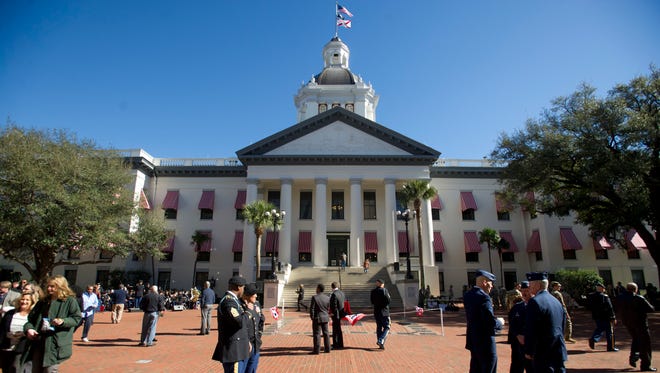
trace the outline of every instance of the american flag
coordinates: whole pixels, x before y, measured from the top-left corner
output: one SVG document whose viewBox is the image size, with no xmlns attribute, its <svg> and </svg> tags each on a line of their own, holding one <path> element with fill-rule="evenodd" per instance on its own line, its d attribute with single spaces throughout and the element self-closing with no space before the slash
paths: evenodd
<svg viewBox="0 0 660 373">
<path fill-rule="evenodd" d="M 338 4 L 337 5 L 337 12 L 345 14 L 350 17 L 353 17 L 353 14 L 346 8 Z"/>
<path fill-rule="evenodd" d="M 421 317 L 423 315 L 424 309 L 421 307 L 417 306 L 415 307 L 416 313 L 416 315 Z"/>
<path fill-rule="evenodd" d="M 352 314 L 344 316 L 344 319 L 348 321 L 352 326 L 354 325 L 360 320 L 365 317 L 365 314 L 361 313 L 356 313 L 358 314 Z"/>
</svg>

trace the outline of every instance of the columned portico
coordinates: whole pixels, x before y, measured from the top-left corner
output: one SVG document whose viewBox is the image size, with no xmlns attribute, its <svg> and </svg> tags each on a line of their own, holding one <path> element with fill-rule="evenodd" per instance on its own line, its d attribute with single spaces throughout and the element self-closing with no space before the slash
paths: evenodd
<svg viewBox="0 0 660 373">
<path fill-rule="evenodd" d="M 398 260 L 398 253 L 395 244 L 396 231 L 395 224 L 395 220 L 394 216 L 396 207 L 395 203 L 396 201 L 396 179 L 391 178 L 387 178 L 384 180 L 385 184 L 385 199 L 384 203 L 385 213 L 385 230 L 387 233 L 385 239 L 385 246 L 382 254 L 379 249 L 379 262 L 381 255 L 385 263 L 392 263 Z"/>
<path fill-rule="evenodd" d="M 328 261 L 327 255 L 328 251 L 327 238 L 327 202 L 327 178 L 316 178 L 315 181 L 314 227 L 312 249 L 312 264 L 315 266 L 326 266 Z"/>
<path fill-rule="evenodd" d="M 363 220 L 362 197 L 362 187 L 361 185 L 362 179 L 358 178 L 350 178 L 350 199 L 351 203 L 350 208 L 350 243 L 349 266 L 359 266 L 363 257 L 364 259 L 364 236 L 362 224 Z"/>
<path fill-rule="evenodd" d="M 292 255 L 291 248 L 292 238 L 291 219 L 293 218 L 292 199 L 292 186 L 293 180 L 290 178 L 282 178 L 281 180 L 280 209 L 286 212 L 287 216 L 284 220 L 279 233 L 279 260 L 284 263 L 292 263 Z"/>
</svg>

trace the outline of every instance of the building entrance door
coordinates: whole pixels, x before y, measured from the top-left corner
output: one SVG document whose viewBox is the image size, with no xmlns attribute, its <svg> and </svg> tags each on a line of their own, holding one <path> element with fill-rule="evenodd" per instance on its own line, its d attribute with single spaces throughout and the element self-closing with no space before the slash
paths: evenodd
<svg viewBox="0 0 660 373">
<path fill-rule="evenodd" d="M 341 255 L 346 252 L 347 258 L 347 262 L 349 262 L 348 255 L 348 246 L 349 236 L 328 236 L 328 266 L 340 266 Z"/>
</svg>

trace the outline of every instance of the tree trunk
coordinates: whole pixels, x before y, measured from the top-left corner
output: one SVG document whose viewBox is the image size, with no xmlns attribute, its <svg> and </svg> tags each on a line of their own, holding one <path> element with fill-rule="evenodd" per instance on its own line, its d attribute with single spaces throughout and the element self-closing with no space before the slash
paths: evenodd
<svg viewBox="0 0 660 373">
<path fill-rule="evenodd" d="M 655 238 L 654 234 L 649 231 L 645 226 L 641 226 L 637 227 L 634 227 L 646 245 L 650 255 L 655 261 L 656 265 L 660 265 L 660 244 Z M 660 269 L 658 272 L 658 284 L 660 284 Z M 638 286 L 642 286 L 644 284 L 638 284 Z"/>
<path fill-rule="evenodd" d="M 256 251 L 255 249 L 256 255 L 256 268 L 255 281 L 259 279 L 260 278 L 261 266 L 261 256 L 260 251 L 261 241 L 262 235 L 258 234 L 257 233 L 256 246 Z"/>
<path fill-rule="evenodd" d="M 425 289 L 426 285 L 425 283 L 423 251 L 422 238 L 421 210 L 421 203 L 419 200 L 415 200 L 414 205 L 415 210 L 416 214 L 416 219 L 418 240 L 419 258 L 419 264 L 420 268 L 419 275 L 420 285 L 420 289 Z"/>
</svg>

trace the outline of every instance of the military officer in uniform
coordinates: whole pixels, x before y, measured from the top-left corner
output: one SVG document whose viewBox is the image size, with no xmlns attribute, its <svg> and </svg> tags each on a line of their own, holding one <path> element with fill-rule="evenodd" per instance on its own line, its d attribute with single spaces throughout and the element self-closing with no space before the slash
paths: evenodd
<svg viewBox="0 0 660 373">
<path fill-rule="evenodd" d="M 470 368 L 469 373 L 495 373 L 497 370 L 497 358 L 495 338 L 496 332 L 502 329 L 505 321 L 501 318 L 496 318 L 493 311 L 493 304 L 489 294 L 493 287 L 493 281 L 495 281 L 495 276 L 491 273 L 484 270 L 478 270 L 476 274 L 476 281 L 475 286 L 464 295 L 464 304 L 467 320 L 466 347 L 471 353 Z"/>
<path fill-rule="evenodd" d="M 533 296 L 527 304 L 526 313 L 524 345 L 525 358 L 531 361 L 535 372 L 566 372 L 564 363 L 567 359 L 567 353 L 564 338 L 564 327 L 567 316 L 560 302 L 547 291 L 548 285 L 547 272 L 534 272 L 526 274 L 530 285 L 530 292 Z"/>
<path fill-rule="evenodd" d="M 248 329 L 250 325 L 250 313 L 243 308 L 240 299 L 243 294 L 246 283 L 245 279 L 239 276 L 232 276 L 228 283 L 228 290 L 220 302 L 218 309 L 218 341 L 212 359 L 218 361 L 222 362 L 223 368 L 226 373 L 233 372 L 244 373 L 246 368 L 247 361 L 251 354 L 252 347 L 248 335 Z"/>
<path fill-rule="evenodd" d="M 524 339 L 527 303 L 532 296 L 529 290 L 529 281 L 523 281 L 519 284 L 519 288 L 521 295 L 521 300 L 513 305 L 508 314 L 509 329 L 508 334 L 508 341 L 511 346 L 511 364 L 509 372 L 514 373 L 533 372 L 533 368 L 530 361 L 525 359 L 523 347 L 524 347 Z"/>
</svg>

